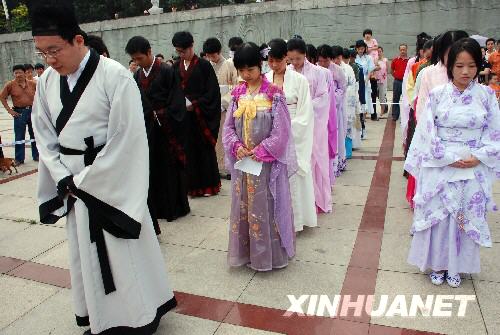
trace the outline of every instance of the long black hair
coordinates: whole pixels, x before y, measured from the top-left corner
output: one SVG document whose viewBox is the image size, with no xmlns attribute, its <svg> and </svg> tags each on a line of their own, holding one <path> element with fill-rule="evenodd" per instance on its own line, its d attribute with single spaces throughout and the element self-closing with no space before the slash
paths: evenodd
<svg viewBox="0 0 500 335">
<path fill-rule="evenodd" d="M 276 59 L 283 59 L 287 54 L 287 43 L 282 39 L 278 38 L 270 41 L 268 45 L 270 49 L 268 56 L 272 57 Z"/>
<path fill-rule="evenodd" d="M 433 60 L 436 61 L 435 65 L 439 60 L 445 66 L 445 56 L 451 46 L 457 41 L 463 38 L 469 37 L 468 33 L 464 31 L 460 30 L 456 30 L 454 31 L 448 31 L 439 37 L 434 47 L 433 52 Z M 434 54 L 439 58 L 435 59 Z"/>
<path fill-rule="evenodd" d="M 247 67 L 251 67 L 258 66 L 261 70 L 262 64 L 262 60 L 259 48 L 255 43 L 251 42 L 243 43 L 243 46 L 237 50 L 236 50 L 233 61 L 236 69 L 241 69 Z"/>
</svg>

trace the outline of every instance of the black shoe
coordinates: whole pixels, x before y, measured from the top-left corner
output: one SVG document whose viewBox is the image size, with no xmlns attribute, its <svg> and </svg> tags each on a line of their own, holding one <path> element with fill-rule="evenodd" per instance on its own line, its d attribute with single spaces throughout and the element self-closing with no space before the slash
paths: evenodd
<svg viewBox="0 0 500 335">
<path fill-rule="evenodd" d="M 37 158 L 33 158 L 33 161 L 38 162 L 39 160 L 38 156 Z"/>
<path fill-rule="evenodd" d="M 18 166 L 24 164 L 24 161 L 19 161 L 15 160 L 14 162 L 16 166 Z"/>
<path fill-rule="evenodd" d="M 227 174 L 225 177 L 226 180 L 231 180 L 231 174 Z"/>
</svg>

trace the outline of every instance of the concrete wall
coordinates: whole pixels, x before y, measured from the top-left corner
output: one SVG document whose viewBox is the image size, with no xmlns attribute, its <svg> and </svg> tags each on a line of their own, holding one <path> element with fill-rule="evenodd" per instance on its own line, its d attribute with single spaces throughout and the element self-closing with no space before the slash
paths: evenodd
<svg viewBox="0 0 500 335">
<path fill-rule="evenodd" d="M 386 57 L 391 58 L 396 54 L 399 43 L 409 43 L 410 52 L 414 53 L 415 35 L 423 31 L 433 35 L 452 29 L 464 29 L 470 33 L 500 38 L 500 1 L 495 0 L 296 0 L 278 0 L 270 2 L 227 6 L 149 16 L 98 22 L 82 25 L 85 31 L 102 36 L 107 45 L 112 57 L 125 65 L 129 59 L 123 50 L 128 40 L 135 35 L 142 35 L 149 39 L 155 53 L 162 52 L 167 58 L 175 52 L 170 41 L 174 32 L 181 30 L 190 30 L 195 38 L 196 50 L 200 51 L 203 41 L 209 37 L 216 36 L 226 45 L 229 38 L 233 36 L 241 36 L 245 40 L 261 43 L 277 37 L 288 38 L 295 33 L 300 34 L 309 43 L 316 45 L 324 43 L 347 46 L 359 39 L 364 28 L 371 28 L 380 45 L 384 46 Z M 0 35 L 0 83 L 11 77 L 11 66 L 16 63 L 39 62 L 34 55 L 34 48 L 30 32 L 22 33 Z"/>
</svg>

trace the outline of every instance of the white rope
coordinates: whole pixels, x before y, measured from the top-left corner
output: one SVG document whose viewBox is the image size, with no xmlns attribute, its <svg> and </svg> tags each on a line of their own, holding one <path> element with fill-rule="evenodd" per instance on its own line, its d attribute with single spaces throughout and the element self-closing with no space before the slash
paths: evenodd
<svg viewBox="0 0 500 335">
<path fill-rule="evenodd" d="M 9 147 L 14 146 L 20 144 L 30 143 L 35 142 L 35 139 L 31 139 L 29 140 L 25 140 L 17 141 L 9 143 L 2 143 L 0 144 L 0 148 L 5 147 Z"/>
</svg>

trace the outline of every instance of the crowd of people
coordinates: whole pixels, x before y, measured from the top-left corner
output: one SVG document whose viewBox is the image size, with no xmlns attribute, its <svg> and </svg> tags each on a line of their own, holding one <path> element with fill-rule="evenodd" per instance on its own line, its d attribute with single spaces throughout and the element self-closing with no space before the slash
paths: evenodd
<svg viewBox="0 0 500 335">
<path fill-rule="evenodd" d="M 77 325 L 90 327 L 85 334 L 154 334 L 161 317 L 176 305 L 156 235 L 162 234 L 158 219 L 173 221 L 190 213 L 189 198 L 216 196 L 222 188 L 221 178 L 231 179 L 231 210 L 228 231 L 228 265 L 247 266 L 257 271 L 269 271 L 286 267 L 295 254 L 296 240 L 305 227 L 318 227 L 318 216 L 332 211 L 332 188 L 355 150 L 367 136 L 368 116 L 375 123 L 386 113 L 393 123 L 401 118 L 406 160 L 404 173 L 408 178 L 407 198 L 415 213 L 410 231 L 413 236 L 408 262 L 424 271 L 429 270 L 432 283 L 460 286 L 460 273 L 479 273 L 479 246 L 492 246 L 485 213 L 493 209 L 492 182 L 500 170 L 500 116 L 493 78 L 498 78 L 498 52 L 491 47 L 482 54 L 479 44 L 462 31 L 450 31 L 433 38 L 423 32 L 417 36 L 416 56 L 408 58 L 408 46 L 403 43 L 390 63 L 369 28 L 351 46 L 310 45 L 298 34 L 287 40 L 278 37 L 259 45 L 236 36 L 229 40 L 230 54 L 224 57 L 221 43 L 216 37 L 203 41 L 203 58 L 195 53 L 193 34 L 182 30 L 172 36 L 172 46 L 179 57 L 168 61 L 153 51 L 150 42 L 143 36 L 133 36 L 124 48 L 130 59 L 128 70 L 112 59 L 103 39 L 81 31 L 71 6 L 40 4 L 33 15 L 32 30 L 37 53 L 48 66 L 35 82 L 27 78 L 25 66 L 14 66 L 15 77 L 0 94 L 6 108 L 16 119 L 23 116 L 40 153 L 38 191 L 41 222 L 50 224 L 66 216 L 70 255 L 71 284 Z M 394 77 L 392 103 L 386 101 L 388 74 Z M 11 95 L 15 108 L 8 107 L 6 98 Z M 480 74 L 491 87 L 477 82 Z M 486 55 L 491 70 L 484 69 Z"/>
</svg>

